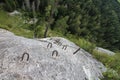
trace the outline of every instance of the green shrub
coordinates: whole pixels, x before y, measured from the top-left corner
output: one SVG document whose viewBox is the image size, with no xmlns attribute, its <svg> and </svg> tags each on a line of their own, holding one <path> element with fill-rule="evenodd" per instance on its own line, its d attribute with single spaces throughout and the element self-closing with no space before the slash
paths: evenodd
<svg viewBox="0 0 120 80">
<path fill-rule="evenodd" d="M 20 19 L 21 16 L 11 16 L 6 12 L 2 10 L 0 10 L 0 23 L 1 25 L 5 25 L 9 27 L 10 28 L 15 27 L 19 27 L 23 25 L 23 19 Z"/>
<path fill-rule="evenodd" d="M 112 56 L 104 53 L 99 52 L 95 50 L 93 50 L 92 54 L 95 58 L 101 62 L 108 68 L 107 72 L 103 73 L 104 77 L 104 79 L 102 80 L 120 80 L 120 76 L 119 78 L 120 74 L 120 53 L 116 53 L 116 54 Z"/>
<path fill-rule="evenodd" d="M 66 35 L 68 39 L 75 43 L 77 45 L 89 52 L 91 53 L 96 46 L 96 45 L 82 38 L 80 38 L 74 35 L 68 34 Z"/>
<path fill-rule="evenodd" d="M 9 30 L 9 27 L 5 25 L 0 24 L 0 28 L 4 29 Z"/>
<path fill-rule="evenodd" d="M 37 38 L 43 38 L 45 27 L 45 25 L 40 25 L 36 27 L 34 33 Z"/>
<path fill-rule="evenodd" d="M 28 29 L 19 28 L 15 27 L 17 28 L 13 27 L 15 28 L 11 28 L 9 31 L 13 32 L 15 35 L 21 36 L 29 38 L 33 38 L 33 31 L 27 30 Z"/>
<path fill-rule="evenodd" d="M 1 25 L 0 23 L 0 28 L 10 31 L 19 36 L 23 36 L 29 38 L 33 38 L 33 32 L 29 30 L 28 30 L 18 27 L 9 28 L 9 27 L 5 25 Z"/>
<path fill-rule="evenodd" d="M 104 77 L 102 80 L 120 80 L 120 77 L 118 73 L 116 73 L 118 72 L 112 69 L 110 69 L 108 68 L 107 72 L 103 73 Z"/>
</svg>

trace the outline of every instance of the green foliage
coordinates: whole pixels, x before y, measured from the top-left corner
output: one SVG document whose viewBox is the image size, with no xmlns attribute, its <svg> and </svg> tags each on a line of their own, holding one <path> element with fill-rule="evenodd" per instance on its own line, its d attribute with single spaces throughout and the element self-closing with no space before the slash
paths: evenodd
<svg viewBox="0 0 120 80">
<path fill-rule="evenodd" d="M 62 17 L 55 22 L 54 29 L 55 30 L 61 33 L 66 34 L 67 33 L 68 23 L 67 25 L 68 16 L 64 16 L 66 17 Z"/>
<path fill-rule="evenodd" d="M 17 16 L 10 16 L 9 14 L 2 10 L 0 10 L 0 16 L 1 14 L 0 19 L 0 24 L 8 26 L 9 28 L 16 27 L 16 26 L 19 27 L 23 25 L 23 20 L 19 18 L 21 17 Z"/>
<path fill-rule="evenodd" d="M 104 53 L 100 53 L 94 50 L 92 50 L 96 47 L 95 43 L 96 44 L 105 48 L 108 48 L 112 50 L 119 50 L 120 48 L 120 3 L 118 3 L 119 0 L 69 0 L 35 0 L 35 5 L 33 5 L 33 1 L 24 3 L 30 3 L 32 4 L 28 4 L 31 9 L 27 10 L 28 9 L 23 9 L 23 2 L 25 1 L 17 0 L 5 0 L 5 4 L 4 5 L 0 5 L 0 9 L 4 9 L 8 11 L 12 11 L 16 9 L 25 10 L 21 12 L 24 14 L 21 16 L 9 16 L 5 11 L 1 10 L 0 11 L 0 28 L 6 29 L 13 32 L 17 35 L 23 36 L 26 37 L 33 38 L 33 34 L 38 38 L 39 38 L 43 37 L 45 30 L 48 30 L 48 37 L 57 36 L 59 36 L 67 38 L 75 43 L 82 48 L 90 52 L 95 58 L 103 63 L 108 69 L 108 71 L 104 74 L 105 78 L 102 80 L 120 80 L 119 76 L 120 72 L 120 53 L 113 56 L 110 56 Z M 28 24 L 23 23 L 23 21 L 31 19 L 32 18 L 38 18 L 38 19 L 37 23 L 33 24 Z M 40 3 L 36 3 L 40 1 Z M 25 8 L 28 6 L 24 6 Z M 47 29 L 49 26 L 49 30 Z"/>
<path fill-rule="evenodd" d="M 76 36 L 69 34 L 66 35 L 68 39 L 75 43 L 77 45 L 91 53 L 96 46 L 96 45 L 90 42 L 89 41 L 82 38 L 80 38 Z"/>
<path fill-rule="evenodd" d="M 43 38 L 45 28 L 45 24 L 41 25 L 40 25 L 35 28 L 35 34 L 37 38 Z"/>
<path fill-rule="evenodd" d="M 48 5 L 45 10 L 46 12 L 45 16 L 48 17 L 50 16 L 51 6 L 52 5 Z"/>
<path fill-rule="evenodd" d="M 32 31 L 21 28 L 13 28 L 8 31 L 10 31 L 19 36 L 21 36 L 29 38 L 33 38 L 33 32 Z"/>
<path fill-rule="evenodd" d="M 16 34 L 17 35 L 26 37 L 31 38 L 33 37 L 33 31 L 31 31 L 24 28 L 30 26 L 23 23 L 24 20 L 19 18 L 22 16 L 10 16 L 4 11 L 0 10 L 0 16 L 1 14 L 0 21 L 0 28 L 2 28 L 10 31 Z"/>
<path fill-rule="evenodd" d="M 74 17 L 75 14 L 73 12 L 73 15 L 72 13 L 68 23 L 69 25 L 69 29 L 71 32 L 71 33 L 75 34 L 79 34 L 77 35 L 81 34 L 82 31 L 81 30 L 79 26 L 81 23 L 80 18 L 81 20 L 81 16 L 79 15 L 77 16 L 73 19 L 71 19 L 72 15 Z"/>
<path fill-rule="evenodd" d="M 78 41 L 79 46 L 88 51 L 91 53 L 94 48 L 96 47 L 95 44 L 91 43 L 88 41 L 84 39 L 80 39 L 80 37 Z"/>
<path fill-rule="evenodd" d="M 5 25 L 1 25 L 0 23 L 0 28 L 4 29 L 9 30 L 9 27 Z"/>
<path fill-rule="evenodd" d="M 111 69 L 108 68 L 107 72 L 103 73 L 104 77 L 104 78 L 100 80 L 120 80 L 120 76 L 119 75 L 115 70 Z"/>
<path fill-rule="evenodd" d="M 28 18 L 35 18 L 44 19 L 41 21 L 47 21 L 45 22 L 49 25 L 46 25 L 46 35 L 48 27 L 52 29 L 53 29 L 54 26 L 54 29 L 59 31 L 63 31 L 63 34 L 67 34 L 67 32 L 68 32 L 79 37 L 83 37 L 88 40 L 92 42 L 97 44 L 98 46 L 102 46 L 105 48 L 111 49 L 113 50 L 120 49 L 120 9 L 120 5 L 119 0 L 106 0 L 108 1 L 100 0 L 60 0 L 34 0 L 36 1 L 30 0 L 31 1 L 23 0 L 25 1 L 16 0 L 10 1 L 12 0 L 5 0 L 5 4 L 8 10 L 12 11 L 16 9 L 24 10 L 25 14 L 24 17 L 28 16 Z M 23 5 L 24 5 L 25 9 L 23 9 Z M 36 28 L 35 24 L 34 26 L 33 24 L 34 28 Z M 29 10 L 27 9 L 29 6 Z M 24 2 L 26 5 L 23 4 Z M 10 26 L 12 25 L 10 24 L 9 24 Z"/>
<path fill-rule="evenodd" d="M 23 36 L 28 38 L 32 38 L 33 36 L 32 37 L 33 32 L 29 30 L 24 29 L 19 27 L 15 27 L 9 28 L 9 27 L 5 25 L 1 25 L 0 23 L 0 28 L 8 30 L 19 36 Z"/>
<path fill-rule="evenodd" d="M 112 65 L 113 57 L 106 54 L 107 53 L 102 53 L 95 50 L 94 50 L 92 54 L 93 54 L 96 59 L 104 63 L 105 66 L 109 66 L 111 63 Z M 102 58 L 102 59 L 101 60 L 101 58 Z"/>
<path fill-rule="evenodd" d="M 65 37 L 66 38 L 63 34 L 54 30 L 52 30 L 50 29 L 48 33 L 48 37 L 53 37 L 54 36 L 61 37 Z"/>
<path fill-rule="evenodd" d="M 14 11 L 12 10 L 17 9 L 18 4 L 17 0 L 12 0 L 14 1 L 9 0 L 5 0 L 6 3 L 5 8 L 9 11 Z"/>
<path fill-rule="evenodd" d="M 104 76 L 103 80 L 120 80 L 120 53 L 116 53 L 116 54 L 112 56 L 105 54 L 107 53 L 103 53 L 97 52 L 95 49 L 92 53 L 92 54 L 95 58 L 101 62 L 108 68 L 107 72 L 103 73 L 104 75 Z"/>
</svg>

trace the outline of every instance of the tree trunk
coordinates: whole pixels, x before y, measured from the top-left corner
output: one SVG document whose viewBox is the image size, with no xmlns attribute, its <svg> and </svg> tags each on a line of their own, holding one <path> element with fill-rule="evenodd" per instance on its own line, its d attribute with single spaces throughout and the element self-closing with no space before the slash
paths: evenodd
<svg viewBox="0 0 120 80">
<path fill-rule="evenodd" d="M 49 26 L 49 22 L 46 26 L 46 28 L 44 34 L 44 39 L 45 37 L 46 39 L 48 30 Z"/>
<path fill-rule="evenodd" d="M 30 6 L 30 1 L 29 0 L 25 0 L 25 5 L 26 3 L 25 7 L 30 11 L 31 7 Z"/>
</svg>

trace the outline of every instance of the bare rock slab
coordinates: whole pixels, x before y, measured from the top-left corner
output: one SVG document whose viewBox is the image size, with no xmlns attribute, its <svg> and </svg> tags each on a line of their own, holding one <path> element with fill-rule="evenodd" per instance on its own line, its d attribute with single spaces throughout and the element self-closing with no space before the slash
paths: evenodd
<svg viewBox="0 0 120 80">
<path fill-rule="evenodd" d="M 22 37 L 17 36 L 10 32 L 2 29 L 0 29 L 0 80 L 98 80 L 103 77 L 102 72 L 104 72 L 106 69 L 102 63 L 93 58 L 91 54 L 80 48 L 72 42 L 70 42 L 70 41 L 60 37 L 56 37 L 40 39 L 29 39 Z M 74 55 L 73 53 L 76 51 L 76 52 Z"/>
</svg>

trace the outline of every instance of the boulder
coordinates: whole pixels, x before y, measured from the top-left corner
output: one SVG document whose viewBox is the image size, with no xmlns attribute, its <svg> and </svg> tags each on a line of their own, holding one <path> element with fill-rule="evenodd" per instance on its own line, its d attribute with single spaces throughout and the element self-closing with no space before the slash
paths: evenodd
<svg viewBox="0 0 120 80">
<path fill-rule="evenodd" d="M 99 52 L 104 53 L 110 55 L 114 55 L 115 53 L 107 49 L 102 48 L 100 47 L 96 47 L 95 50 Z"/>
<path fill-rule="evenodd" d="M 2 29 L 0 29 L 0 80 L 99 80 L 103 77 L 102 73 L 106 71 L 106 69 L 103 64 L 92 57 L 92 55 L 70 41 L 66 39 L 59 37 L 54 37 L 39 39 L 28 39 L 23 37 L 17 36 L 10 32 Z"/>
<path fill-rule="evenodd" d="M 9 13 L 10 16 L 21 15 L 21 13 L 19 11 L 15 10 L 14 11 Z"/>
</svg>

